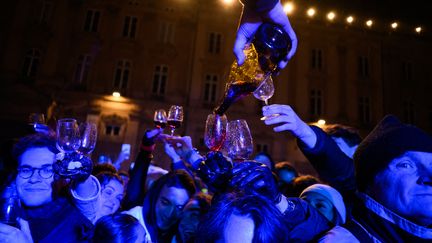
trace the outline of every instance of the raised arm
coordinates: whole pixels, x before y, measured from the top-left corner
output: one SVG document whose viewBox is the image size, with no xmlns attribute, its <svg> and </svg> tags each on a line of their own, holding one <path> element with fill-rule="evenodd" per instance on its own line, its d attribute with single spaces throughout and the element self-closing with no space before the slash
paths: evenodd
<svg viewBox="0 0 432 243">
<path fill-rule="evenodd" d="M 135 206 L 141 206 L 143 203 L 145 195 L 145 184 L 147 176 L 148 169 L 151 161 L 153 157 L 152 153 L 154 149 L 155 145 L 155 140 L 161 132 L 159 129 L 155 129 L 151 130 L 148 130 L 144 133 L 140 147 L 139 152 L 135 161 L 135 165 L 130 173 L 130 179 L 127 186 L 126 192 L 126 196 L 123 202 L 124 209 L 129 209 Z"/>
</svg>

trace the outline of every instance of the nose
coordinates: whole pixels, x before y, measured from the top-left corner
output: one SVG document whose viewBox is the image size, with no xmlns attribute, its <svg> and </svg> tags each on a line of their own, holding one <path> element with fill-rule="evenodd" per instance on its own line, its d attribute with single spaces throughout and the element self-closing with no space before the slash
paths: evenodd
<svg viewBox="0 0 432 243">
<path fill-rule="evenodd" d="M 30 183 L 36 183 L 41 181 L 42 179 L 38 172 L 38 171 L 35 170 L 33 174 L 28 180 Z"/>
<path fill-rule="evenodd" d="M 428 167 L 423 167 L 420 173 L 419 174 L 418 184 L 422 185 L 431 186 L 432 186 L 432 167 Z"/>
</svg>

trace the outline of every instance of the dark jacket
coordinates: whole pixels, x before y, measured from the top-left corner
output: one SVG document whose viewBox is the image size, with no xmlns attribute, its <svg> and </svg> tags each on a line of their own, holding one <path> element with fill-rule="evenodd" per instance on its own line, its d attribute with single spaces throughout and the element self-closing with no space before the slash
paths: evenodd
<svg viewBox="0 0 432 243">
<path fill-rule="evenodd" d="M 88 219 L 65 198 L 59 198 L 47 204 L 37 208 L 23 208 L 23 218 L 28 221 L 34 242 L 45 242 L 49 243 L 56 242 L 91 242 L 94 226 Z"/>
<path fill-rule="evenodd" d="M 360 242 L 428 242 L 432 242 L 432 229 L 418 225 L 394 213 L 363 193 L 357 193 L 358 199 L 355 203 L 352 213 L 352 219 L 344 227 L 350 231 Z M 334 241 L 339 241 L 344 239 L 339 238 L 335 238 Z"/>
</svg>

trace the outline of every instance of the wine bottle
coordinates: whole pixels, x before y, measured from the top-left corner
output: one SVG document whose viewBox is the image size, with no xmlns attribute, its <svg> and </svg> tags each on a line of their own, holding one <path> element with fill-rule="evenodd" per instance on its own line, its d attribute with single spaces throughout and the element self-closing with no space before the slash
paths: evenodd
<svg viewBox="0 0 432 243">
<path fill-rule="evenodd" d="M 291 46 L 291 41 L 287 33 L 282 30 L 278 25 L 267 23 L 263 23 L 256 32 L 254 39 L 244 50 L 245 57 L 245 61 L 240 67 L 236 61 L 232 64 L 225 90 L 224 96 L 219 104 L 214 110 L 215 113 L 222 116 L 234 102 L 243 97 L 252 93 L 259 85 L 263 81 L 273 73 L 277 69 L 277 65 L 281 60 L 285 58 Z"/>
</svg>

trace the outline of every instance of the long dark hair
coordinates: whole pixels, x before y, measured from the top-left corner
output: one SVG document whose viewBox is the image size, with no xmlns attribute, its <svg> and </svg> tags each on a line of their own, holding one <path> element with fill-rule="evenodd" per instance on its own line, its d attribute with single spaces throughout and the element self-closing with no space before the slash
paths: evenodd
<svg viewBox="0 0 432 243">
<path fill-rule="evenodd" d="M 177 224 L 174 224 L 171 228 L 166 231 L 162 232 L 158 229 L 156 221 L 156 216 L 155 209 L 156 203 L 160 193 L 164 186 L 180 188 L 185 189 L 190 197 L 195 193 L 195 186 L 193 180 L 190 175 L 186 172 L 182 170 L 177 170 L 174 172 L 170 172 L 164 175 L 155 181 L 147 193 L 144 199 L 143 210 L 143 215 L 146 225 L 146 227 L 151 236 L 153 242 L 160 242 L 164 241 L 160 238 L 167 239 L 173 236 L 177 227 Z"/>
<path fill-rule="evenodd" d="M 136 218 L 127 214 L 116 213 L 118 214 L 107 215 L 102 217 L 96 222 L 93 240 L 94 243 L 108 243 L 113 242 L 117 243 L 124 242 L 135 242 L 138 236 L 137 232 L 139 231 L 139 228 L 143 228 L 140 230 L 144 231 L 144 229 Z"/>
</svg>

